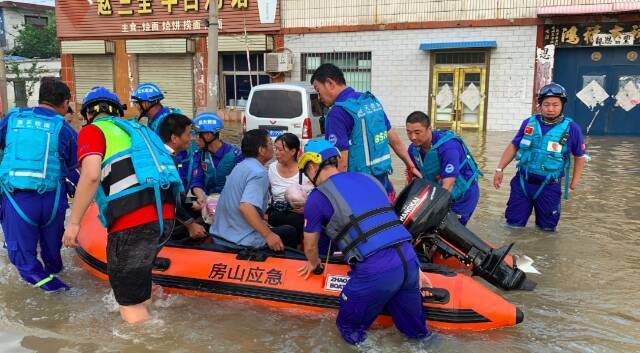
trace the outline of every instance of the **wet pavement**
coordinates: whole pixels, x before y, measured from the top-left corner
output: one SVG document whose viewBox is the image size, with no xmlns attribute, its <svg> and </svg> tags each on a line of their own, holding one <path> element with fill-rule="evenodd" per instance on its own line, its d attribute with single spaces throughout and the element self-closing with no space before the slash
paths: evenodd
<svg viewBox="0 0 640 353">
<path fill-rule="evenodd" d="M 562 206 L 562 218 L 556 234 L 538 232 L 531 224 L 525 229 L 507 229 L 502 226 L 504 209 L 508 195 L 508 179 L 515 173 L 513 164 L 506 170 L 504 188 L 496 191 L 491 185 L 492 171 L 513 133 L 490 132 L 483 135 L 468 133 L 463 135 L 485 175 L 481 180 L 481 200 L 469 226 L 476 234 L 497 245 L 515 241 L 514 253 L 529 255 L 543 274 L 531 276 L 539 283 L 535 292 L 500 293 L 525 310 L 525 321 L 518 326 L 485 332 L 453 334 L 437 332 L 429 341 L 417 343 L 405 340 L 394 328 L 374 330 L 359 351 L 373 352 L 640 352 L 640 298 L 637 294 L 640 278 L 640 137 L 587 137 L 587 149 L 593 159 L 585 169 L 581 185 Z M 23 284 L 3 251 L 0 256 L 0 352 L 137 352 L 353 352 L 352 348 L 343 343 L 334 325 L 335 314 L 275 309 L 241 299 L 216 299 L 156 294 L 152 321 L 144 325 L 132 327 L 122 323 L 108 284 L 89 275 L 80 265 L 73 250 L 64 249 L 64 260 L 67 267 L 60 276 L 75 288 L 66 294 L 47 294 Z M 226 141 L 239 142 L 238 124 L 227 123 Z M 397 189 L 403 185 L 402 167 L 396 164 L 394 181 Z"/>
</svg>

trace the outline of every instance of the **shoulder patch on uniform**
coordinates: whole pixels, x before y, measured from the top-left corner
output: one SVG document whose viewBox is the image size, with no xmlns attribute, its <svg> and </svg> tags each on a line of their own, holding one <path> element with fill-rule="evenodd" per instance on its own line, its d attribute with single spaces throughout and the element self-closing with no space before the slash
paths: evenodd
<svg viewBox="0 0 640 353">
<path fill-rule="evenodd" d="M 451 164 L 447 164 L 445 168 L 445 172 L 448 173 L 452 173 L 454 170 L 454 166 Z"/>
</svg>

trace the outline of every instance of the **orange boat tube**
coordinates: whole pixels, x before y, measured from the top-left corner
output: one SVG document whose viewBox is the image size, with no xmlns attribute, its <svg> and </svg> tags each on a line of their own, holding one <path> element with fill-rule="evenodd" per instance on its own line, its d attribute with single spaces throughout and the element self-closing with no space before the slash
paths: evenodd
<svg viewBox="0 0 640 353">
<path fill-rule="evenodd" d="M 302 307 L 313 310 L 335 310 L 339 308 L 338 295 L 348 279 L 347 273 L 349 268 L 346 264 L 330 261 L 323 275 L 313 275 L 307 280 L 298 276 L 297 270 L 306 260 L 303 254 L 297 251 L 286 251 L 282 253 L 275 253 L 268 250 L 241 249 L 227 247 L 214 240 L 211 244 L 187 245 L 170 242 L 160 250 L 153 273 L 153 281 L 170 292 L 201 296 L 228 296 L 248 298 L 279 307 Z M 439 288 L 440 295 L 423 303 L 424 317 L 430 327 L 445 330 L 484 330 L 515 325 L 523 321 L 523 312 L 506 300 L 466 275 L 453 272 L 441 266 L 424 263 L 423 268 L 435 289 Z M 97 218 L 97 207 L 93 203 L 82 221 L 78 241 L 77 253 L 84 266 L 100 278 L 107 279 L 106 252 L 107 233 Z M 390 316 L 382 314 L 378 321 L 383 324 L 391 324 Z"/>
</svg>

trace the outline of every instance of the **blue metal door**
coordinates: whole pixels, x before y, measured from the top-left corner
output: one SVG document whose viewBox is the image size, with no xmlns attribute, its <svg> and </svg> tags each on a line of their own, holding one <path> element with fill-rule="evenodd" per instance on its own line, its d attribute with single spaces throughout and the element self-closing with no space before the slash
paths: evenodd
<svg viewBox="0 0 640 353">
<path fill-rule="evenodd" d="M 630 52 L 640 52 L 640 48 L 634 47 L 617 47 L 613 48 L 593 47 L 585 48 L 558 49 L 555 54 L 554 77 L 555 82 L 564 85 L 568 92 L 568 100 L 565 109 L 565 114 L 572 117 L 582 127 L 583 131 L 592 134 L 640 134 L 640 105 L 634 100 L 622 102 L 615 96 L 631 82 L 640 90 L 640 59 L 631 60 L 635 57 Z M 609 97 L 604 101 L 604 105 L 599 105 L 592 110 L 575 95 L 592 81 L 596 81 L 604 90 Z"/>
</svg>

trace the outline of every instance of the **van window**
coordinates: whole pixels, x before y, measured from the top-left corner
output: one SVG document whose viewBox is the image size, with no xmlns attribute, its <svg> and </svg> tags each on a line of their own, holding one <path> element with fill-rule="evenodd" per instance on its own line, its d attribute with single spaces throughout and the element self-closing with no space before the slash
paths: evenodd
<svg viewBox="0 0 640 353">
<path fill-rule="evenodd" d="M 314 93 L 315 94 L 310 94 L 311 105 L 312 109 L 312 114 L 317 117 L 324 116 L 328 110 L 320 100 L 318 94 Z"/>
<path fill-rule="evenodd" d="M 250 114 L 256 117 L 261 118 L 289 119 L 298 117 L 302 115 L 303 110 L 301 93 L 296 91 L 278 90 L 256 90 L 253 95 L 249 110 Z"/>
</svg>

